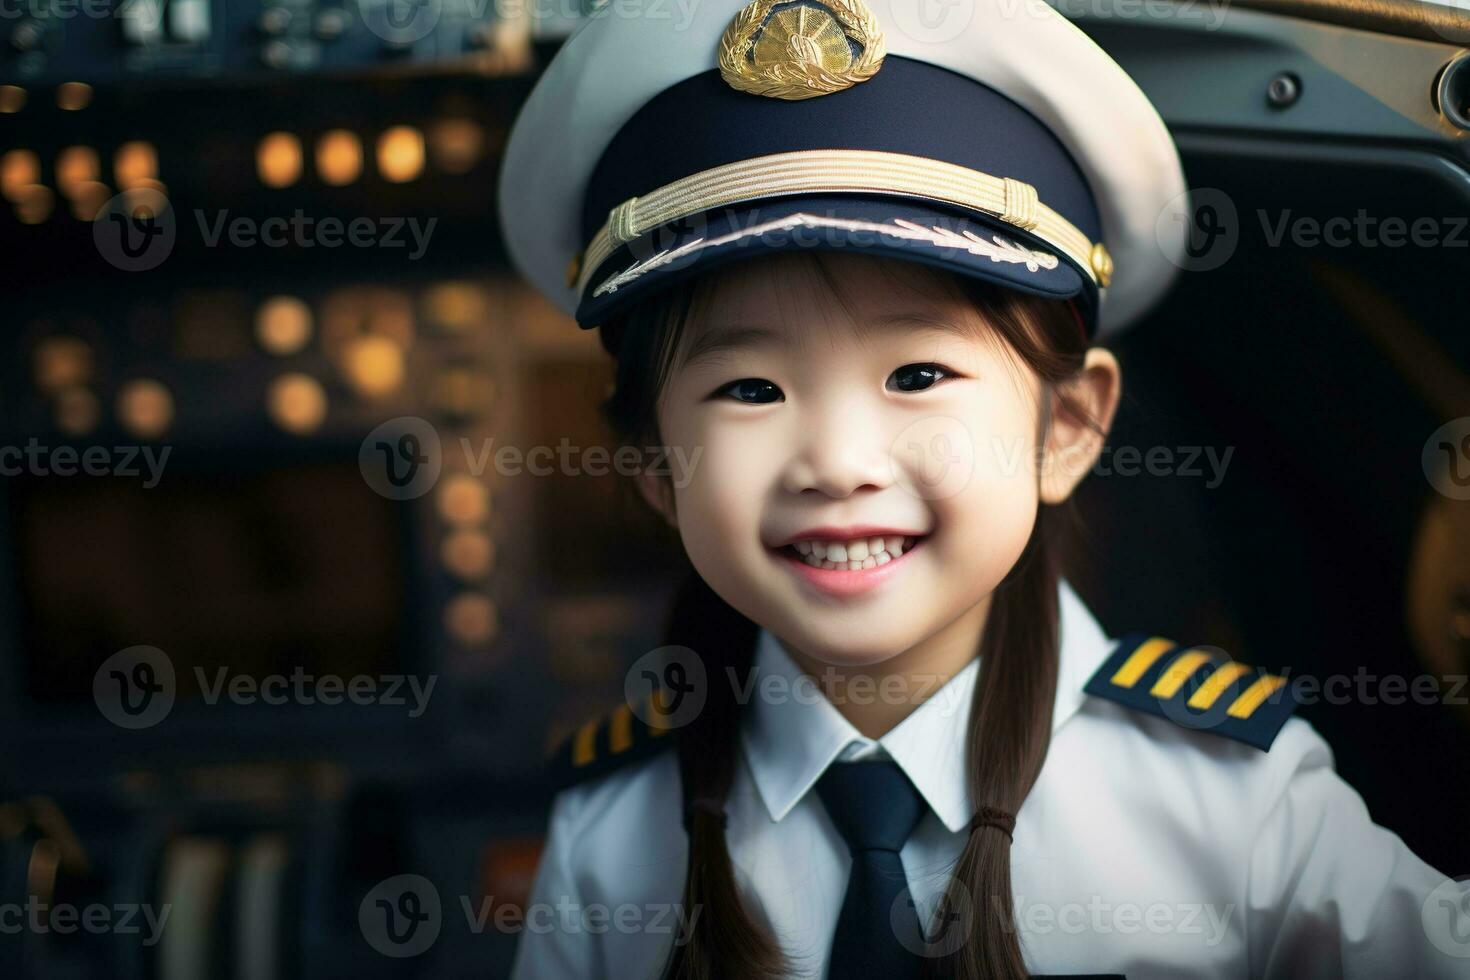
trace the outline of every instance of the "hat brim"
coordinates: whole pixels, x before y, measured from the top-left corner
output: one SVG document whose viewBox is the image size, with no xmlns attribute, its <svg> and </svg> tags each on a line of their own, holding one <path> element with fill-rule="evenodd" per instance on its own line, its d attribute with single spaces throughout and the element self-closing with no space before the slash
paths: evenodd
<svg viewBox="0 0 1470 980">
<path fill-rule="evenodd" d="M 1096 309 L 1098 287 L 1062 253 L 1016 226 L 984 214 L 911 198 L 832 194 L 783 196 L 710 211 L 653 230 L 614 251 L 589 277 L 575 318 L 583 328 L 596 328 L 628 312 L 637 303 L 688 279 L 739 261 L 796 249 L 867 254 L 915 262 L 1044 298 L 1074 301 L 1085 323 Z"/>
</svg>

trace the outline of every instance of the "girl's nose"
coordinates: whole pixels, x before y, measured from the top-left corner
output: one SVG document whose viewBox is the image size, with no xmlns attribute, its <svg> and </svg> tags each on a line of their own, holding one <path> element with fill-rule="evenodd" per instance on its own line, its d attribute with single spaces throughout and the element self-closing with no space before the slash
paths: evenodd
<svg viewBox="0 0 1470 980">
<path fill-rule="evenodd" d="M 850 401 L 845 405 L 838 404 L 800 419 L 796 446 L 783 475 L 783 486 L 790 493 L 814 491 L 833 498 L 845 498 L 862 489 L 884 489 L 894 481 L 888 442 L 876 420 Z"/>
</svg>

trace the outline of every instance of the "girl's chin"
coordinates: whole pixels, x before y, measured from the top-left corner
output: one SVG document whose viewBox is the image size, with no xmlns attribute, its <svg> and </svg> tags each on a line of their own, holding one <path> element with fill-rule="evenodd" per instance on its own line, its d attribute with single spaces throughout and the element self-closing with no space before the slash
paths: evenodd
<svg viewBox="0 0 1470 980">
<path fill-rule="evenodd" d="M 855 630 L 845 623 L 843 628 L 831 631 L 819 630 L 815 636 L 808 620 L 793 634 L 788 634 L 807 659 L 819 665 L 844 670 L 882 669 L 884 665 L 911 648 L 923 638 L 917 636 L 875 635 L 873 631 Z"/>
<path fill-rule="evenodd" d="M 840 657 L 834 654 L 820 654 L 812 657 L 812 664 L 819 668 L 830 668 L 838 671 L 867 673 L 884 671 L 886 663 L 899 654 L 895 652 L 887 655 L 870 659 L 866 658 L 857 659 L 850 657 Z"/>
</svg>

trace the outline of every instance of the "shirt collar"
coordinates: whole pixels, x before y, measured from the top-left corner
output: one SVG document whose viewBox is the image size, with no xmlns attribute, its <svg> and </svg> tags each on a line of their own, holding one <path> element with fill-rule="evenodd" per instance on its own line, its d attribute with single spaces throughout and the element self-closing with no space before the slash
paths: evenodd
<svg viewBox="0 0 1470 980">
<path fill-rule="evenodd" d="M 962 830 L 974 815 L 965 776 L 965 737 L 980 660 L 974 659 L 900 723 L 875 742 L 860 734 L 832 705 L 812 678 L 805 677 L 778 640 L 763 628 L 757 641 L 751 690 L 754 699 L 742 729 L 743 746 L 758 791 L 773 821 L 782 820 L 835 760 L 879 745 L 903 770 L 950 832 Z M 1052 722 L 1053 733 L 1077 711 L 1084 699 L 1083 686 L 1111 649 L 1112 642 L 1066 581 L 1059 585 L 1060 669 Z"/>
</svg>

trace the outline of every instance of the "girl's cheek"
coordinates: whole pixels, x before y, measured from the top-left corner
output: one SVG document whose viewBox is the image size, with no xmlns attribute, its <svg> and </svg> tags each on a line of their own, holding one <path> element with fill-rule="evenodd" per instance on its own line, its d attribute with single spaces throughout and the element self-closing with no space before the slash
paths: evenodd
<svg viewBox="0 0 1470 980">
<path fill-rule="evenodd" d="M 691 464 L 687 486 L 676 489 L 682 537 L 691 556 L 700 553 L 730 553 L 735 547 L 746 547 L 759 542 L 760 507 L 768 496 L 775 454 L 759 426 L 747 424 L 749 420 L 720 418 L 721 412 L 701 410 L 681 421 L 670 419 L 671 448 L 678 449 Z"/>
<path fill-rule="evenodd" d="M 1035 420 L 1018 399 L 982 399 L 964 409 L 969 469 L 952 493 L 937 497 L 931 502 L 939 525 L 960 532 L 952 537 L 960 545 L 982 539 L 1006 552 L 1013 537 L 1023 545 L 1031 530 L 1040 496 L 1037 484 Z"/>
<path fill-rule="evenodd" d="M 693 437 L 687 451 L 700 453 L 691 481 L 682 489 L 676 489 L 679 534 L 688 559 L 705 582 L 730 605 L 755 621 L 762 621 L 765 607 L 762 596 L 770 582 L 753 575 L 751 570 L 760 566 L 762 544 L 760 538 L 761 507 L 768 496 L 768 482 L 761 468 L 766 455 L 744 435 L 712 432 L 707 438 Z"/>
<path fill-rule="evenodd" d="M 723 418 L 729 413 L 713 411 L 704 413 L 698 424 L 687 426 L 687 445 L 682 447 L 688 458 L 698 457 L 694 481 L 724 492 L 747 490 L 759 485 L 765 478 L 765 472 L 773 456 L 769 441 L 769 427 L 750 424 L 752 420 Z"/>
<path fill-rule="evenodd" d="M 919 436 L 917 441 L 929 449 L 932 456 L 946 451 L 962 471 L 944 485 L 936 488 L 938 497 L 961 495 L 979 485 L 993 490 L 1004 487 L 1010 480 L 1021 486 L 1034 485 L 1036 480 L 1036 420 L 1021 392 L 1011 393 L 1009 386 L 995 387 L 969 387 L 965 396 L 934 408 L 927 421 L 934 423 L 926 428 L 921 424 L 910 425 L 910 430 Z"/>
</svg>

